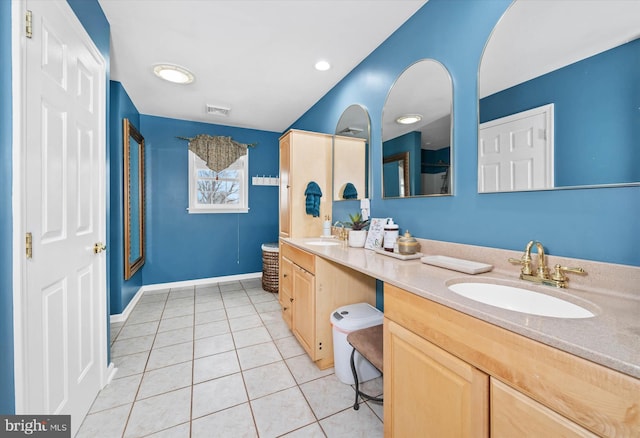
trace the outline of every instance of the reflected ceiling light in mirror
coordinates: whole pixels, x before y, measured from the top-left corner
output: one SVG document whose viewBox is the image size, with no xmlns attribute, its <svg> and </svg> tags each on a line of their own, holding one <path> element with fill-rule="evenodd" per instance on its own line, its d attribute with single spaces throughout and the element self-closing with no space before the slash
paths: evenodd
<svg viewBox="0 0 640 438">
<path fill-rule="evenodd" d="M 396 123 L 404 125 L 407 125 L 416 123 L 422 120 L 422 116 L 418 114 L 407 114 L 401 116 L 396 119 Z"/>
<path fill-rule="evenodd" d="M 189 84 L 193 82 L 195 78 L 193 73 L 182 67 L 176 65 L 168 64 L 159 64 L 154 66 L 153 70 L 155 75 L 162 79 L 173 83 L 182 84 Z"/>
<path fill-rule="evenodd" d="M 326 71 L 330 69 L 331 67 L 330 63 L 329 62 L 324 60 L 319 60 L 321 61 L 316 62 L 315 67 L 316 70 L 321 71 Z"/>
</svg>

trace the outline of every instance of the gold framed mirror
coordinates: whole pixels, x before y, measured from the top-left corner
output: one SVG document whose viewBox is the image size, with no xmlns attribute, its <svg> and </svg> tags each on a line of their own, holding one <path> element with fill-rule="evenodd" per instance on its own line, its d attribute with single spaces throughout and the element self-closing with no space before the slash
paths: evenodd
<svg viewBox="0 0 640 438">
<path fill-rule="evenodd" d="M 124 274 L 125 281 L 141 268 L 145 261 L 145 213 L 144 190 L 144 138 L 130 121 L 126 117 L 123 121 L 124 169 Z"/>
</svg>

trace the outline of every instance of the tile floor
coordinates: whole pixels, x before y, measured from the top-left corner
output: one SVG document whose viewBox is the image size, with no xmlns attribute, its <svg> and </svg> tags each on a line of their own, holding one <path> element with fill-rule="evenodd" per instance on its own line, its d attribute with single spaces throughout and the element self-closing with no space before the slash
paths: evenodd
<svg viewBox="0 0 640 438">
<path fill-rule="evenodd" d="M 125 323 L 111 324 L 112 360 L 118 369 L 116 376 L 98 395 L 77 436 L 96 438 L 125 437 L 303 437 L 374 437 L 383 435 L 382 405 L 364 401 L 358 411 L 352 409 L 354 389 L 338 381 L 332 368 L 322 372 L 311 362 L 281 318 L 277 295 L 262 290 L 260 278 L 249 280 L 145 293 Z M 364 383 L 365 389 L 375 395 L 382 393 L 382 378 Z"/>
</svg>

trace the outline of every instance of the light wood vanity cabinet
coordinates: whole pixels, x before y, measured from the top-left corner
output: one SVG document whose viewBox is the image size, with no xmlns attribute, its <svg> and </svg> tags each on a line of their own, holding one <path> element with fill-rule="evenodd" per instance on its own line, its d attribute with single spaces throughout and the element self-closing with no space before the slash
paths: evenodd
<svg viewBox="0 0 640 438">
<path fill-rule="evenodd" d="M 384 419 L 385 437 L 488 437 L 488 375 L 484 373 L 421 337 L 390 320 L 385 319 L 384 384 Z"/>
<path fill-rule="evenodd" d="M 283 319 L 288 325 L 307 353 L 320 369 L 324 369 L 333 365 L 333 335 L 330 320 L 331 312 L 337 308 L 349 304 L 364 302 L 375 305 L 375 279 L 324 259 L 281 241 L 280 246 L 280 277 L 279 300 L 282 310 Z"/>
<path fill-rule="evenodd" d="M 322 221 L 325 216 L 332 216 L 332 135 L 304 131 L 290 130 L 281 137 L 279 148 L 280 153 L 279 222 L 279 237 L 315 237 L 322 235 Z M 314 217 L 306 213 L 306 200 L 305 191 L 310 181 L 316 182 L 322 190 L 322 196 L 320 202 L 320 217 Z"/>
<path fill-rule="evenodd" d="M 485 322 L 386 283 L 385 287 L 384 368 L 384 436 L 459 437 L 576 437 L 604 436 L 609 437 L 640 437 L 640 380 L 570 354 Z"/>
</svg>

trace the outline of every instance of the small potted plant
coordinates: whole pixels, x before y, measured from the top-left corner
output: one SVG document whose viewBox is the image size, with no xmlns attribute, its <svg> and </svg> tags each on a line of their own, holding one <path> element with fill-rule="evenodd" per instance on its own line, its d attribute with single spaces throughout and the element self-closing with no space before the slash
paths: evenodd
<svg viewBox="0 0 640 438">
<path fill-rule="evenodd" d="M 348 243 L 350 247 L 364 247 L 366 241 L 367 233 L 366 227 L 368 226 L 370 220 L 362 220 L 362 216 L 360 212 L 353 215 L 349 214 L 350 221 L 345 224 L 352 229 L 349 232 Z"/>
</svg>

